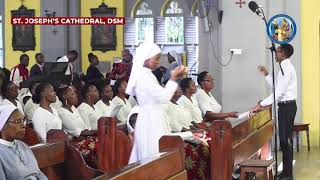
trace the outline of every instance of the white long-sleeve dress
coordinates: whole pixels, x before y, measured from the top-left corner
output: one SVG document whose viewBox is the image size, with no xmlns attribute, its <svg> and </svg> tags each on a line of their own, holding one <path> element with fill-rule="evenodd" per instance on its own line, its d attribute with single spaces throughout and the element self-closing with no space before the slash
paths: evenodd
<svg viewBox="0 0 320 180">
<path fill-rule="evenodd" d="M 134 143 L 130 158 L 129 163 L 132 163 L 146 158 L 151 157 L 159 152 L 159 139 L 164 135 L 168 133 L 166 129 L 166 118 L 165 120 L 166 113 L 164 109 L 162 108 L 163 104 L 168 104 L 173 95 L 177 88 L 177 83 L 169 80 L 165 88 L 161 87 L 158 82 L 156 78 L 148 68 L 143 68 L 142 71 L 137 79 L 135 87 L 135 92 L 140 108 L 141 108 L 136 120 Z"/>
</svg>

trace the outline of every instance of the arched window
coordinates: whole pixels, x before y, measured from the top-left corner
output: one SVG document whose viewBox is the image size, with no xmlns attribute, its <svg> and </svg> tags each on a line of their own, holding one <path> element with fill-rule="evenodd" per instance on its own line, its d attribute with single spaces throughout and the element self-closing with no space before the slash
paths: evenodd
<svg viewBox="0 0 320 180">
<path fill-rule="evenodd" d="M 135 18 L 136 30 L 136 43 L 140 44 L 141 43 L 145 41 L 155 42 L 154 41 L 154 21 L 152 11 L 148 3 L 144 1 L 141 1 L 136 11 L 136 16 L 135 14 L 136 20 Z"/>
<path fill-rule="evenodd" d="M 178 1 L 174 0 L 172 0 L 168 2 L 167 7 L 165 11 L 165 24 L 166 40 L 166 44 L 183 44 L 184 42 L 184 24 L 183 11 L 179 6 L 179 5 Z"/>
</svg>

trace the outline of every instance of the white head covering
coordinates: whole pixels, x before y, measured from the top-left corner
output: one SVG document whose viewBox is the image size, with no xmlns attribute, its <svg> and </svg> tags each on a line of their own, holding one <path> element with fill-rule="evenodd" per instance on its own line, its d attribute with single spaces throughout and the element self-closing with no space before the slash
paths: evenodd
<svg viewBox="0 0 320 180">
<path fill-rule="evenodd" d="M 169 52 L 170 55 L 175 58 L 175 60 L 178 65 L 178 66 L 182 65 L 182 64 L 181 60 L 176 51 L 173 50 Z"/>
<path fill-rule="evenodd" d="M 0 107 L 0 131 L 1 131 L 7 121 L 12 113 L 13 113 L 13 111 L 17 109 L 17 107 L 12 105 L 3 105 L 1 106 Z"/>
<path fill-rule="evenodd" d="M 127 118 L 126 125 L 127 123 L 127 128 L 129 132 L 130 133 L 134 132 L 134 128 L 131 126 L 129 121 L 131 116 L 134 114 L 139 113 L 140 109 L 140 106 L 136 105 L 138 106 L 134 106 L 131 110 Z"/>
<path fill-rule="evenodd" d="M 136 55 L 133 61 L 133 65 L 130 76 L 129 81 L 127 85 L 126 92 L 126 94 L 130 95 L 135 96 L 135 90 L 136 82 L 139 76 L 139 73 L 141 73 L 143 68 L 144 62 L 150 58 L 155 56 L 160 53 L 161 53 L 161 50 L 157 44 L 149 42 L 144 42 L 138 47 L 136 51 Z"/>
</svg>

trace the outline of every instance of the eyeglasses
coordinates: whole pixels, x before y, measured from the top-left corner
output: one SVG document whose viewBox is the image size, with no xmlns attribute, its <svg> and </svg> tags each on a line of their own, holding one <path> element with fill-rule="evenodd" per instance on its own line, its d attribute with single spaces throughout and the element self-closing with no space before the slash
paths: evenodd
<svg viewBox="0 0 320 180">
<path fill-rule="evenodd" d="M 8 121 L 8 122 L 20 125 L 24 125 L 25 127 L 27 120 L 23 119 L 25 120 L 17 121 L 18 120 L 12 121 Z"/>
<path fill-rule="evenodd" d="M 210 82 L 214 82 L 214 80 L 202 80 L 205 81 Z"/>
</svg>

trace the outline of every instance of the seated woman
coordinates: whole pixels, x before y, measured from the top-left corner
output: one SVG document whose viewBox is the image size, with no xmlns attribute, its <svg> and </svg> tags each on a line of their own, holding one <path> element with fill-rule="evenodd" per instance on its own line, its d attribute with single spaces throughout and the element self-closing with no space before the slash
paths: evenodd
<svg viewBox="0 0 320 180">
<path fill-rule="evenodd" d="M 83 121 L 80 114 L 76 108 L 75 109 L 75 105 L 78 103 L 78 99 L 74 89 L 70 86 L 59 89 L 58 96 L 63 105 L 58 110 L 59 117 L 61 118 L 62 122 L 63 129 L 67 131 L 68 133 L 74 137 L 95 135 L 97 131 L 91 131 L 91 126 Z"/>
<path fill-rule="evenodd" d="M 89 124 L 88 126 L 82 119 L 78 111 L 74 106 L 78 103 L 78 99 L 75 90 L 70 86 L 62 88 L 58 90 L 58 96 L 62 103 L 62 107 L 58 109 L 59 115 L 62 121 L 63 129 L 67 131 L 70 136 L 74 137 L 72 141 L 74 146 L 81 152 L 87 164 L 91 167 L 95 168 L 96 164 L 95 160 L 96 158 L 96 150 L 95 145 L 98 140 L 96 136 L 96 131 L 92 130 Z"/>
<path fill-rule="evenodd" d="M 209 119 L 213 120 L 222 119 L 230 117 L 238 118 L 237 112 L 233 111 L 234 112 L 221 113 L 221 106 L 215 99 L 211 94 L 210 92 L 214 87 L 214 82 L 212 76 L 206 71 L 202 71 L 198 76 L 197 80 L 199 85 L 200 85 L 201 89 L 198 89 L 198 90 L 196 94 L 196 98 L 199 104 L 199 108 L 201 109 L 202 114 L 205 119 Z"/>
<path fill-rule="evenodd" d="M 2 88 L 1 88 L 3 95 L 4 99 L 1 103 L 0 106 L 3 105 L 12 105 L 17 107 L 21 112 L 22 113 L 24 112 L 21 103 L 17 100 L 16 100 L 18 96 L 18 86 L 11 81 L 8 82 L 3 84 Z"/>
<path fill-rule="evenodd" d="M 46 142 L 46 138 L 47 132 L 51 129 L 62 129 L 62 122 L 58 114 L 58 111 L 54 108 L 50 106 L 52 103 L 56 102 L 56 94 L 53 88 L 53 86 L 47 83 L 42 83 L 37 86 L 37 87 L 35 91 L 35 96 L 32 97 L 34 102 L 39 104 L 39 106 L 34 113 L 32 119 L 34 130 L 36 131 L 41 142 Z"/>
<path fill-rule="evenodd" d="M 116 114 L 116 119 L 122 123 L 125 123 L 128 116 L 131 110 L 131 104 L 126 98 L 127 95 L 126 95 L 125 91 L 127 86 L 127 82 L 126 81 L 118 80 L 114 83 L 113 89 L 115 96 L 112 101 L 112 103 L 116 106 L 122 106 L 118 112 Z"/>
<path fill-rule="evenodd" d="M 87 70 L 87 81 L 90 82 L 101 79 L 102 77 L 103 79 L 103 76 L 99 69 L 96 67 L 99 63 L 99 60 L 97 56 L 92 53 L 89 53 L 88 56 L 88 60 L 89 58 L 90 65 Z"/>
<path fill-rule="evenodd" d="M 195 128 L 192 123 L 192 120 L 190 112 L 185 110 L 184 108 L 177 104 L 178 99 L 182 96 L 181 88 L 179 87 L 178 87 L 169 103 L 167 110 L 168 118 L 170 127 L 173 132 L 180 132 L 187 131 L 190 129 L 195 129 Z"/>
<path fill-rule="evenodd" d="M 111 101 L 113 97 L 113 93 L 112 88 L 109 84 L 105 84 L 105 83 L 99 88 L 100 98 L 101 98 L 95 105 L 96 108 L 101 112 L 102 116 L 108 116 L 110 115 L 111 107 Z"/>
<path fill-rule="evenodd" d="M 97 124 L 99 119 L 102 115 L 95 105 L 99 99 L 99 94 L 97 89 L 95 85 L 91 84 L 87 84 L 82 88 L 82 92 L 81 92 L 83 99 L 84 97 L 84 102 L 81 103 L 77 109 L 81 116 L 83 120 L 86 125 L 86 127 L 90 126 L 91 128 L 91 130 L 97 130 Z"/>
<path fill-rule="evenodd" d="M 21 141 L 24 137 L 25 131 L 25 121 L 24 116 L 17 107 L 10 105 L 4 105 L 0 107 L 0 164 L 0 179 L 4 180 L 6 179 L 10 180 L 21 179 L 28 179 L 47 180 L 47 178 L 40 170 L 38 166 L 37 161 L 34 156 L 30 148 L 25 143 Z"/>
<path fill-rule="evenodd" d="M 201 111 L 199 108 L 198 103 L 194 95 L 195 94 L 197 90 L 196 86 L 194 82 L 191 78 L 185 78 L 180 81 L 180 86 L 182 90 L 183 94 L 179 99 L 177 102 L 177 103 L 188 111 L 190 112 L 192 119 L 192 124 L 197 127 L 198 127 L 197 123 L 201 123 L 203 121 Z"/>
<path fill-rule="evenodd" d="M 24 108 L 24 112 L 27 119 L 30 120 L 31 120 L 35 111 L 39 106 L 39 104 L 34 103 L 32 99 L 32 98 L 33 97 L 29 98 L 25 104 Z M 32 96 L 35 96 L 35 91 L 36 87 L 41 83 L 39 82 L 33 82 L 30 87 L 29 89 L 31 93 Z"/>
<path fill-rule="evenodd" d="M 139 106 L 136 106 L 132 108 L 129 114 L 126 122 L 128 131 L 128 135 L 130 140 L 132 143 L 133 145 L 134 136 L 134 132 L 136 121 L 140 108 Z"/>
</svg>

